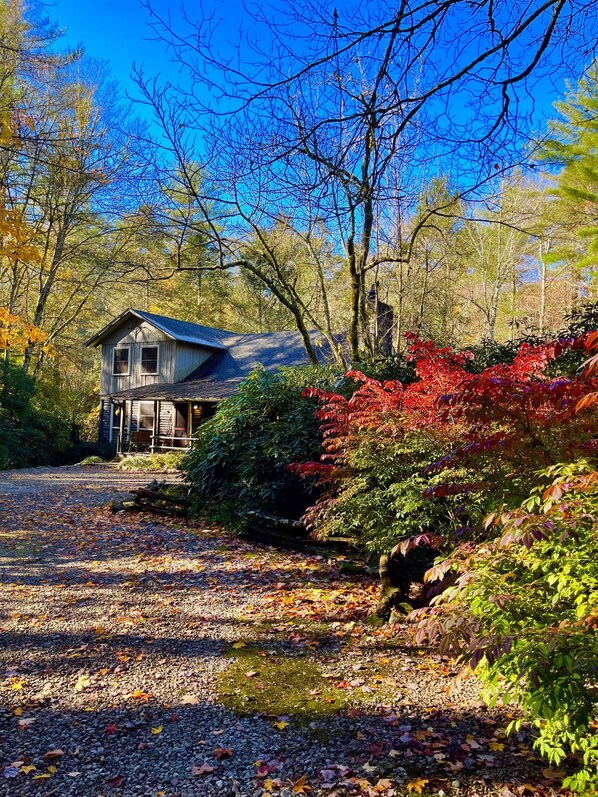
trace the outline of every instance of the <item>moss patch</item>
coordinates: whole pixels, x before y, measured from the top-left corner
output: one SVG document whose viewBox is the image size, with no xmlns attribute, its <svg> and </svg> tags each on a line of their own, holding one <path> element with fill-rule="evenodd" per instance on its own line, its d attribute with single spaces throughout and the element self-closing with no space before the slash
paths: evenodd
<svg viewBox="0 0 598 797">
<path fill-rule="evenodd" d="M 288 716 L 294 720 L 304 724 L 333 715 L 350 706 L 350 700 L 343 690 L 337 689 L 326 680 L 315 658 L 309 655 L 291 656 L 281 653 L 277 655 L 260 655 L 260 650 L 255 647 L 230 650 L 228 655 L 235 659 L 230 667 L 218 677 L 216 686 L 220 701 L 224 705 L 240 714 L 251 714 L 258 713 L 273 717 Z"/>
</svg>

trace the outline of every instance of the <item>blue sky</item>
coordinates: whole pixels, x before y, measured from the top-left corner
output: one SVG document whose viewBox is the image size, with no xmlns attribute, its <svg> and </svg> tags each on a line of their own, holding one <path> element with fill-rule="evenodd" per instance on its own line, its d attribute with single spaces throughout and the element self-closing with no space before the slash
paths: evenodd
<svg viewBox="0 0 598 797">
<path fill-rule="evenodd" d="M 155 34 L 149 25 L 150 15 L 148 9 L 138 0 L 52 0 L 46 7 L 49 18 L 65 31 L 61 41 L 68 46 L 83 45 L 88 56 L 108 63 L 113 76 L 128 93 L 136 93 L 130 77 L 134 61 L 137 65 L 144 64 L 148 76 L 160 73 L 161 77 L 175 81 L 178 75 L 177 68 L 171 61 L 163 43 L 155 40 Z M 243 14 L 241 0 L 210 0 L 210 8 L 218 8 L 218 14 L 226 19 L 226 29 L 231 35 L 240 23 Z M 156 13 L 165 18 L 170 16 L 174 27 L 182 28 L 182 3 L 165 0 L 152 0 L 151 4 Z M 190 14 L 199 4 L 196 0 L 185 4 Z"/>
<path fill-rule="evenodd" d="M 136 90 L 130 78 L 133 63 L 145 65 L 146 76 L 160 75 L 162 79 L 177 81 L 178 75 L 177 67 L 172 62 L 163 42 L 155 41 L 155 34 L 149 26 L 150 12 L 139 0 L 51 0 L 46 5 L 48 16 L 66 32 L 62 42 L 71 46 L 82 44 L 90 57 L 107 62 L 113 76 L 127 92 L 135 96 Z M 248 20 L 244 14 L 242 0 L 209 0 L 207 5 L 226 21 L 218 35 L 222 38 L 217 43 L 222 44 L 225 37 L 235 38 L 235 34 L 243 20 Z M 535 99 L 538 122 L 542 116 L 555 116 L 551 106 L 565 88 L 561 80 L 556 87 L 545 80 L 538 85 Z M 150 0 L 152 7 L 162 17 L 171 17 L 174 29 L 184 29 L 182 3 L 165 0 Z M 191 17 L 195 9 L 199 14 L 200 0 L 187 0 L 185 5 Z"/>
</svg>

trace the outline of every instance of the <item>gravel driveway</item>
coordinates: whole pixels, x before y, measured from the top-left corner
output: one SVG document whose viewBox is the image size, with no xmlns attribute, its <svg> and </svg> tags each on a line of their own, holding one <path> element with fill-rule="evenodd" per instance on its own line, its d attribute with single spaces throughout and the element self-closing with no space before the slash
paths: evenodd
<svg viewBox="0 0 598 797">
<path fill-rule="evenodd" d="M 412 647 L 404 629 L 369 627 L 365 615 L 375 599 L 375 584 L 340 574 L 336 563 L 321 556 L 282 552 L 244 543 L 214 530 L 139 514 L 111 513 L 104 506 L 120 492 L 148 483 L 152 476 L 98 467 L 69 467 L 0 473 L 0 795 L 34 795 L 192 797 L 203 795 L 398 795 L 407 794 L 512 795 L 551 794 L 556 776 L 534 757 L 525 733 L 506 741 L 502 732 L 505 716 L 485 709 L 472 678 L 455 681 L 452 665 L 430 652 Z M 263 691 L 265 707 L 271 697 L 264 675 L 281 663 L 280 673 L 317 673 L 305 687 L 305 704 L 318 708 L 313 717 L 273 714 L 252 697 L 245 711 L 226 708 Z M 242 674 L 240 684 L 225 680 L 236 669 Z"/>
</svg>

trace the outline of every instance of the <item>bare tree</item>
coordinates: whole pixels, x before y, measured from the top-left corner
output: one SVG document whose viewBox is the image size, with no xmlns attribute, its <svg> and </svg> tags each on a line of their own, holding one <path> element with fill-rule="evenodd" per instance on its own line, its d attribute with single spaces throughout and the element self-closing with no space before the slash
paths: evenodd
<svg viewBox="0 0 598 797">
<path fill-rule="evenodd" d="M 583 68 L 591 58 L 598 27 L 598 10 L 591 0 L 483 0 L 477 4 L 462 0 L 424 0 L 417 4 L 378 2 L 361 4 L 285 0 L 279 8 L 251 3 L 237 42 L 220 50 L 215 35 L 222 23 L 213 12 L 187 21 L 185 29 L 175 30 L 150 7 L 154 27 L 181 66 L 181 85 L 161 84 L 138 70 L 137 79 L 165 134 L 155 151 L 161 178 L 174 168 L 193 197 L 203 225 L 208 229 L 222 269 L 237 266 L 252 268 L 291 312 L 310 350 L 305 324 L 311 323 L 301 295 L 273 267 L 267 274 L 249 265 L 244 246 L 284 215 L 295 232 L 306 237 L 323 226 L 330 237 L 332 251 L 344 260 L 348 289 L 349 343 L 353 359 L 371 347 L 366 314 L 366 295 L 371 273 L 389 260 L 388 238 L 398 206 L 404 219 L 413 213 L 421 187 L 439 173 L 447 176 L 451 195 L 445 203 L 428 209 L 428 218 L 409 226 L 410 236 L 394 253 L 395 262 L 409 263 L 417 237 L 434 214 L 444 214 L 458 200 L 481 195 L 486 187 L 530 155 L 521 148 L 533 120 L 533 93 L 540 80 Z M 263 256 L 272 256 L 264 242 Z"/>
</svg>

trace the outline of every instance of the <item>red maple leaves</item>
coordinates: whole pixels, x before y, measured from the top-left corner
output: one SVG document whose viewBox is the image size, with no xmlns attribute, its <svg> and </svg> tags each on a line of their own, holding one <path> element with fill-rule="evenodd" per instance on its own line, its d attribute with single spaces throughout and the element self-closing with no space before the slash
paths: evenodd
<svg viewBox="0 0 598 797">
<path fill-rule="evenodd" d="M 434 441 L 434 449 L 445 453 L 425 465 L 423 474 L 452 473 L 443 484 L 437 478 L 429 489 L 438 497 L 480 488 L 480 483 L 470 478 L 462 483 L 454 483 L 455 467 L 468 467 L 470 477 L 484 470 L 504 479 L 507 472 L 530 472 L 596 449 L 596 421 L 592 406 L 598 399 L 598 353 L 586 363 L 586 367 L 573 374 L 559 375 L 554 363 L 562 355 L 575 349 L 593 350 L 598 348 L 598 332 L 574 339 L 567 339 L 536 346 L 522 344 L 513 362 L 488 367 L 479 374 L 466 369 L 474 355 L 468 352 L 459 352 L 410 336 L 409 358 L 414 364 L 417 379 L 406 386 L 398 381 L 379 382 L 354 371 L 347 374 L 361 384 L 351 398 L 311 388 L 303 395 L 317 398 L 320 404 L 317 414 L 324 440 L 324 453 L 319 462 L 302 463 L 291 467 L 304 476 L 317 476 L 320 483 L 328 486 L 319 507 L 334 496 L 334 488 L 355 473 L 353 453 L 368 436 L 374 436 L 380 445 L 404 442 L 411 434 Z"/>
</svg>

